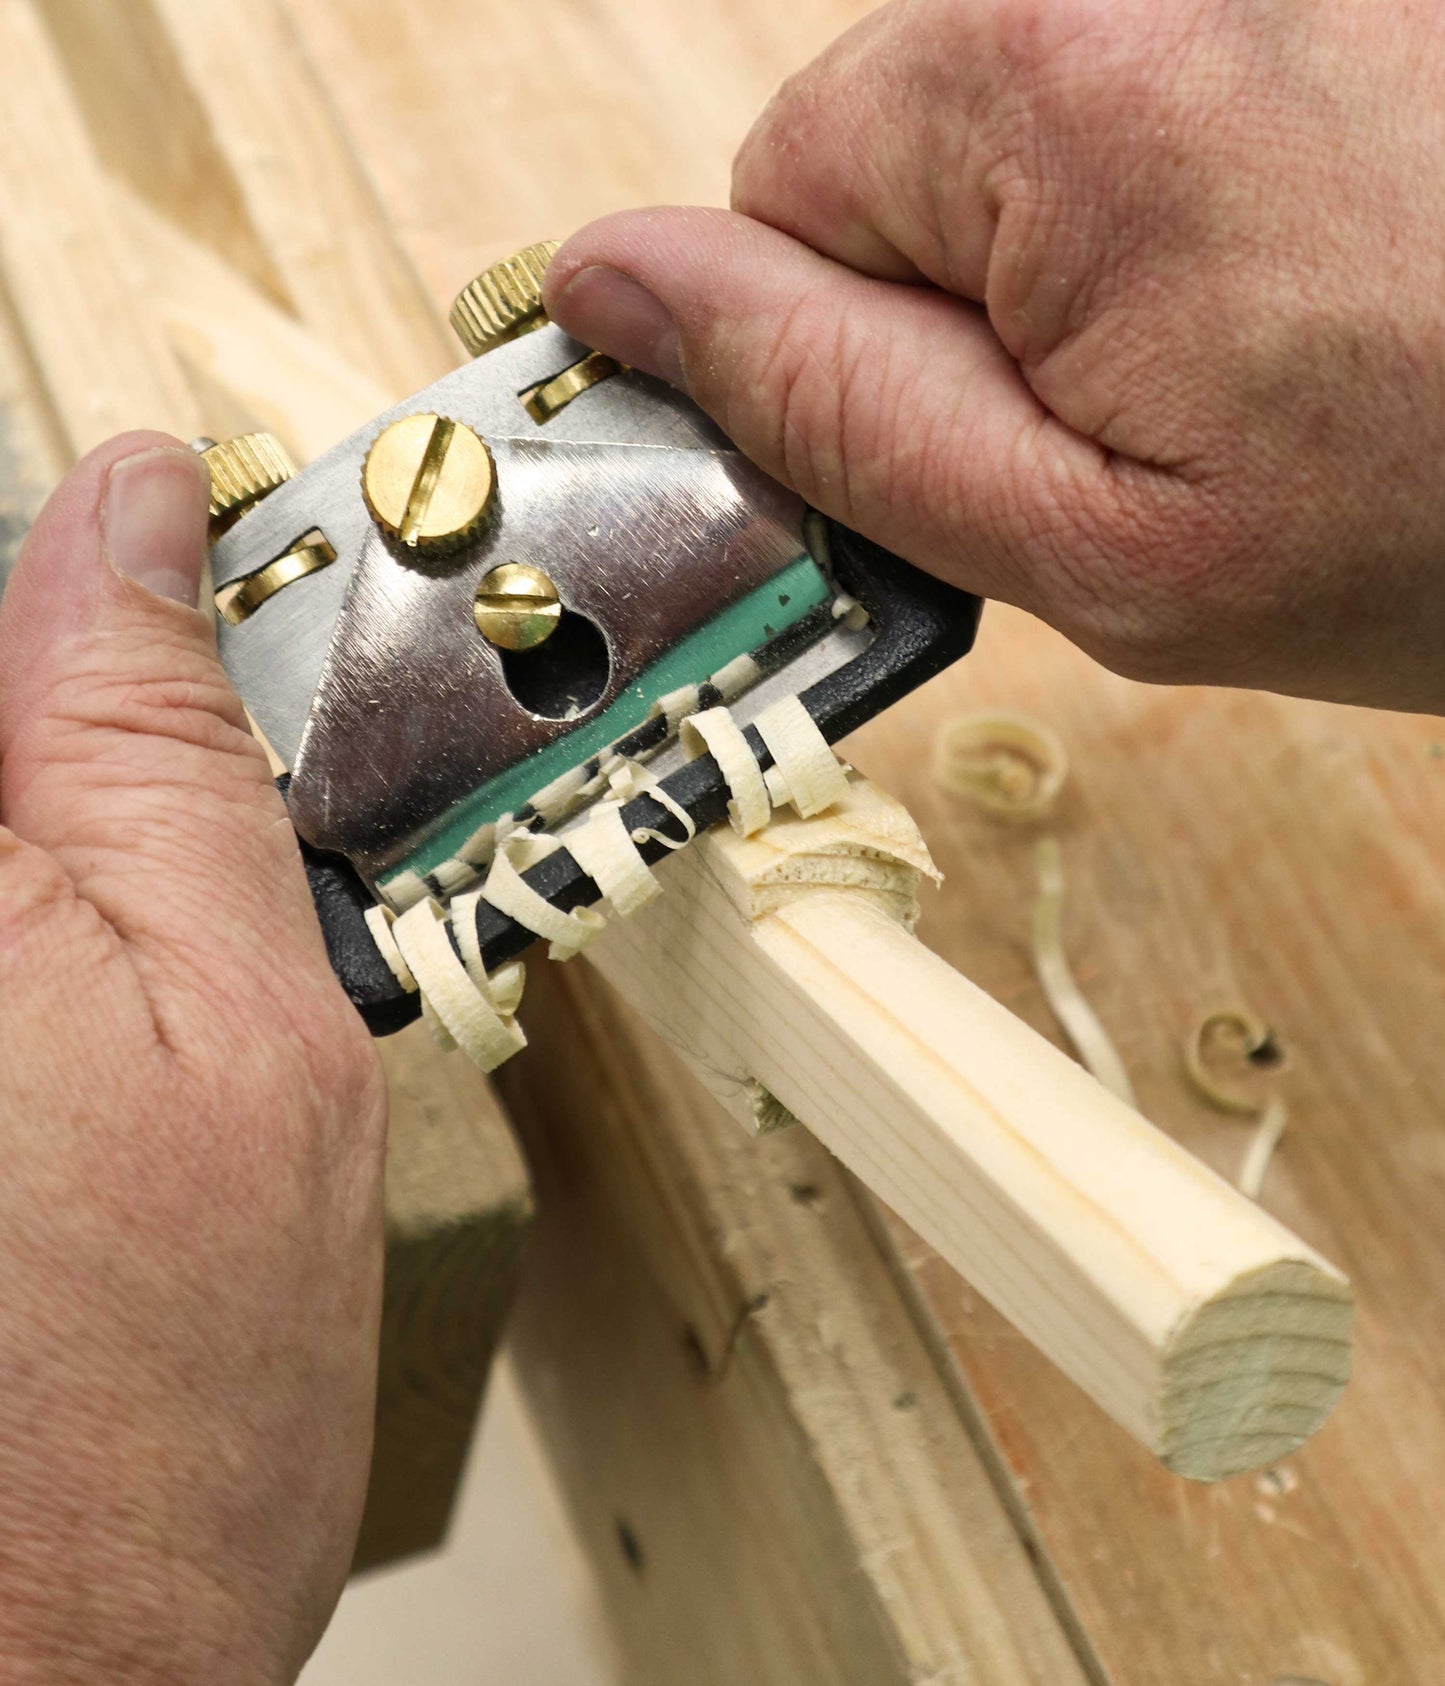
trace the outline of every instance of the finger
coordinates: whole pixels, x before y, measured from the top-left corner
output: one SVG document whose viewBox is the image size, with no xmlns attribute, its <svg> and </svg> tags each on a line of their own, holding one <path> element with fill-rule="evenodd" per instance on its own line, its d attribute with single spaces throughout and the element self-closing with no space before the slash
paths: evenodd
<svg viewBox="0 0 1445 1686">
<path fill-rule="evenodd" d="M 548 311 L 576 337 L 687 388 L 746 454 L 830 516 L 956 584 L 1019 604 L 1066 626 L 1087 617 L 1098 553 L 1124 542 L 1150 506 L 1131 469 L 1064 426 L 1040 405 L 978 309 L 938 291 L 861 277 L 778 232 L 728 212 L 675 210 L 622 214 L 593 225 L 566 243 L 548 271 Z"/>
<path fill-rule="evenodd" d="M 205 555 L 209 483 L 204 463 L 165 434 L 132 434 L 97 449 L 62 482 L 28 536 L 0 609 L 0 817 L 22 843 L 43 852 L 109 927 L 169 981 L 213 993 L 217 977 L 261 987 L 301 956 L 312 975 L 322 951 L 292 836 L 263 757 L 220 665 L 210 622 L 196 608 Z"/>
<path fill-rule="evenodd" d="M 982 301 L 1005 178 L 1002 167 L 1017 136 L 1003 120 L 1022 47 L 997 0 L 901 1 L 870 14 L 782 86 L 745 139 L 733 167 L 732 206 L 862 273 L 895 280 L 927 279 L 962 296 Z"/>
</svg>

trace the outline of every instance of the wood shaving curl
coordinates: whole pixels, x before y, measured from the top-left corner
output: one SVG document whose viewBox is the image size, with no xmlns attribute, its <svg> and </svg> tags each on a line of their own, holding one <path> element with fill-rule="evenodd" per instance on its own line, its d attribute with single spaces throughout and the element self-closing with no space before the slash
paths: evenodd
<svg viewBox="0 0 1445 1686">
<path fill-rule="evenodd" d="M 1288 1121 L 1287 1109 L 1283 1101 L 1274 1096 L 1265 1106 L 1246 1151 L 1237 1179 L 1237 1185 L 1248 1198 L 1258 1201 L 1261 1193 L 1265 1176 L 1274 1153 L 1282 1137 Z"/>
<path fill-rule="evenodd" d="M 1035 969 L 1047 999 L 1082 1063 L 1099 1082 L 1136 1110 L 1139 1106 L 1129 1077 L 1115 1045 L 1072 974 L 1062 943 L 1062 916 L 1065 888 L 1061 849 L 1056 838 L 1043 838 L 1038 845 L 1039 896 L 1034 909 L 1032 947 Z"/>
<path fill-rule="evenodd" d="M 1247 1006 L 1239 1005 L 1213 1011 L 1200 1020 L 1184 1042 L 1183 1057 L 1186 1074 L 1199 1096 L 1215 1109 L 1238 1117 L 1258 1119 L 1236 1179 L 1237 1186 L 1249 1198 L 1258 1200 L 1270 1162 L 1288 1124 L 1286 1103 L 1276 1095 L 1258 1099 L 1222 1085 L 1209 1066 L 1208 1049 L 1224 1040 L 1231 1043 L 1242 1058 L 1277 1064 L 1274 1037 L 1265 1022 Z"/>
<path fill-rule="evenodd" d="M 948 792 L 971 800 L 994 816 L 1014 820 L 1035 820 L 1053 811 L 1070 769 L 1067 752 L 1057 732 L 1026 715 L 1007 712 L 985 712 L 945 722 L 934 741 L 934 772 L 937 782 Z"/>
</svg>

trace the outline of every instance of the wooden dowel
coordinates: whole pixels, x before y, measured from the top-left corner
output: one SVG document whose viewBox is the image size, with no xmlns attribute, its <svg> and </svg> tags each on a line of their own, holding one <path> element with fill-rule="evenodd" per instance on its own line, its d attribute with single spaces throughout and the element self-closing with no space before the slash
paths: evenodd
<svg viewBox="0 0 1445 1686">
<path fill-rule="evenodd" d="M 1123 1426 L 1179 1473 L 1210 1481 L 1277 1460 L 1315 1431 L 1338 1399 L 1349 1371 L 1351 1296 L 1346 1280 L 1324 1260 L 914 938 L 896 915 L 916 879 L 919 848 L 903 810 L 859 780 L 843 813 L 808 822 L 779 821 L 748 843 L 721 829 L 665 868 L 666 894 L 634 918 L 619 922 L 589 952 L 603 973 L 689 1060 L 711 1090 L 740 1117 L 768 1115 L 767 1097 L 798 1118 Z"/>
</svg>

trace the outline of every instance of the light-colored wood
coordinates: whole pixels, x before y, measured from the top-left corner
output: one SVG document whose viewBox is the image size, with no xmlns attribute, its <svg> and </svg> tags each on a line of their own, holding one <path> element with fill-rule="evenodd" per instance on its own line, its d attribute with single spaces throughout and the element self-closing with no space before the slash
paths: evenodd
<svg viewBox="0 0 1445 1686">
<path fill-rule="evenodd" d="M 61 63 L 31 0 L 0 0 L 0 271 L 70 449 L 76 456 L 126 427 L 159 427 L 189 438 L 199 431 L 198 409 L 170 345 L 151 313 L 130 244 L 117 226 L 111 196 L 68 88 Z"/>
<path fill-rule="evenodd" d="M 176 47 L 149 0 L 43 0 L 38 13 L 55 44 L 99 162 L 109 175 L 242 274 L 280 308 L 292 309 L 286 289 L 260 240 L 234 176 L 219 147 L 200 91 L 190 84 Z M 246 28 L 246 13 L 238 6 L 230 16 L 239 41 Z"/>
<path fill-rule="evenodd" d="M 665 894 L 609 930 L 587 953 L 609 982 L 675 1047 L 723 1104 L 747 1110 L 750 1087 L 760 1083 L 1104 1409 L 1176 1471 L 1211 1481 L 1279 1460 L 1316 1429 L 1337 1401 L 1348 1372 L 1350 1301 L 1345 1281 L 1308 1248 L 917 941 L 903 922 L 925 851 L 904 809 L 859 779 L 836 809 L 810 821 L 779 817 L 751 840 L 721 826 L 662 869 Z"/>
<path fill-rule="evenodd" d="M 728 162 L 742 132 L 788 67 L 802 64 L 847 23 L 874 8 L 868 0 L 605 0 L 587 6 L 441 0 L 397 6 L 389 0 L 299 0 L 292 13 L 386 209 L 434 297 L 447 303 L 482 268 L 538 239 L 560 238 L 594 216 L 645 202 L 716 202 L 726 195 Z"/>
<path fill-rule="evenodd" d="M 163 24 L 191 89 L 206 111 L 209 125 L 253 225 L 300 319 L 397 399 L 456 364 L 456 349 L 385 220 L 345 134 L 333 121 L 330 78 L 318 73 L 302 49 L 287 9 L 275 0 L 251 0 L 241 9 L 231 0 L 146 0 Z"/>
<path fill-rule="evenodd" d="M 915 812 L 948 879 L 921 928 L 928 943 L 1047 1035 L 1056 1035 L 1027 958 L 1035 834 L 997 827 L 934 788 L 927 762 L 938 722 L 985 705 L 1026 708 L 1064 733 L 1077 767 L 1058 816 L 1070 889 L 1066 936 L 1077 974 L 1120 1045 L 1148 1116 L 1228 1175 L 1239 1167 L 1240 1127 L 1202 1108 L 1181 1082 L 1177 1048 L 1199 1015 L 1224 1001 L 1246 999 L 1273 1025 L 1290 1062 L 1281 1079 L 1293 1122 L 1264 1184 L 1263 1203 L 1351 1273 L 1360 1299 L 1356 1376 L 1334 1421 L 1276 1475 L 1199 1489 L 1167 1476 L 904 1229 L 890 1228 L 897 1279 L 1032 1544 L 1112 1686 L 1262 1686 L 1292 1675 L 1340 1686 L 1437 1686 L 1445 1663 L 1445 1514 L 1434 1499 L 1445 1464 L 1445 1300 L 1439 1098 L 1445 1091 L 1439 979 L 1445 971 L 1445 793 L 1437 725 L 1238 694 L 1164 693 L 1110 679 L 1036 623 L 990 607 L 978 654 L 864 735 L 856 752 Z M 372 233 L 397 229 L 438 302 L 496 253 L 624 203 L 724 198 L 729 153 L 771 85 L 866 7 L 866 0 L 599 0 L 594 6 L 521 8 L 480 0 L 296 0 L 291 13 L 383 205 L 368 238 L 330 253 L 340 272 L 367 262 Z M 153 159 L 157 132 L 184 137 L 182 165 L 196 133 L 161 80 L 125 101 L 130 180 L 201 243 L 210 243 L 274 298 L 286 293 L 269 260 L 245 256 L 229 228 L 225 181 Z M 646 1457 L 645 1379 L 610 1370 L 615 1456 Z M 619 1015 L 618 1036 L 659 1077 L 641 1089 L 659 1133 L 685 1141 L 694 1118 Z M 554 1045 L 577 1103 L 600 1109 L 596 1058 L 565 1038 Z M 578 1506 L 605 1503 L 609 1468 L 572 1467 Z M 47 16 L 66 6 L 125 24 L 143 5 L 46 0 Z M 234 56 L 251 75 L 267 73 L 235 7 Z M 535 1398 L 570 1360 L 564 1348 L 533 1369 Z M 721 1259 L 727 1234 L 701 1225 L 687 1245 Z M 530 1023 L 539 1039 L 550 994 L 534 979 Z M 107 49 L 91 84 L 131 71 Z M 307 178 L 304 159 L 282 186 L 297 204 Z M 710 1644 L 708 1608 L 697 1599 L 698 1646 Z M 674 1486 L 689 1460 L 660 1458 Z"/>
<path fill-rule="evenodd" d="M 1161 1471 L 927 1248 L 896 1230 L 896 1269 L 962 1408 L 970 1411 L 1033 1545 L 1117 1686 L 1264 1686 L 1292 1675 L 1340 1686 L 1437 1686 L 1445 1658 L 1445 1510 L 1434 1501 L 1445 1472 L 1445 1167 L 1439 1113 L 1445 1078 L 1440 979 L 1445 973 L 1445 734 L 1434 724 L 1236 693 L 1165 692 L 1112 679 L 1035 622 L 991 605 L 977 654 L 860 737 L 855 757 L 907 803 L 945 874 L 943 894 L 926 900 L 923 940 L 1046 1035 L 1058 1039 L 1028 956 L 1036 831 L 995 825 L 934 786 L 929 755 L 940 722 L 982 707 L 1024 708 L 1064 734 L 1076 767 L 1057 817 L 1070 889 L 1065 932 L 1075 970 L 1122 1051 L 1146 1115 L 1229 1177 L 1239 1168 L 1242 1130 L 1194 1099 L 1180 1076 L 1179 1046 L 1199 1016 L 1243 998 L 1273 1025 L 1289 1062 L 1280 1079 L 1293 1120 L 1264 1184 L 1263 1204 L 1350 1274 L 1359 1303 L 1355 1376 L 1333 1421 L 1276 1476 L 1199 1489 Z M 587 7 L 516 8 L 485 0 L 304 0 L 294 12 L 394 225 L 440 297 L 496 253 L 626 203 L 726 199 L 728 158 L 771 86 L 867 8 L 867 0 L 600 0 Z M 703 116 L 654 127 L 658 87 Z M 653 1085 L 660 1129 L 687 1132 L 691 1116 Z M 694 1245 L 721 1251 L 726 1238 L 702 1233 Z M 545 997 L 533 981 L 532 1035 Z"/>
<path fill-rule="evenodd" d="M 279 436 L 303 462 L 325 452 L 394 402 L 387 390 L 358 371 L 321 338 L 271 302 L 234 269 L 121 184 L 111 185 L 145 280 L 147 297 L 203 407 L 208 434 L 220 438 L 263 429 Z"/>
<path fill-rule="evenodd" d="M 365 1512 L 353 1566 L 363 1570 L 435 1547 L 446 1535 L 500 1333 L 515 1289 L 533 1209 L 527 1172 L 491 1089 L 473 1066 L 440 1054 L 420 1025 L 382 1044 L 391 1098 L 385 1198 L 387 1247 L 375 1443 Z"/>
<path fill-rule="evenodd" d="M 533 1045 L 498 1075 L 535 1167 L 541 1211 L 509 1344 L 601 1581 L 602 1601 L 622 1641 L 628 1686 L 1085 1686 L 1085 1674 L 869 1237 L 836 1162 L 802 1129 L 754 1141 L 717 1110 L 677 1057 L 580 966 L 541 967 L 533 981 Z"/>
<path fill-rule="evenodd" d="M 68 462 L 68 449 L 22 331 L 5 294 L 0 290 L 0 590 L 4 585 L 23 539 L 51 486 Z"/>
</svg>

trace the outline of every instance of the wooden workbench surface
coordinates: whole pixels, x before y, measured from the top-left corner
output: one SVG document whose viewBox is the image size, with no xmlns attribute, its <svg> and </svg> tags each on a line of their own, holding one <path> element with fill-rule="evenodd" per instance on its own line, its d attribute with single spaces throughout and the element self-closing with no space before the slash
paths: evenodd
<svg viewBox="0 0 1445 1686">
<path fill-rule="evenodd" d="M 1216 1005 L 1245 1001 L 1272 1026 L 1289 1062 L 1279 1081 L 1294 1120 L 1265 1184 L 1264 1202 L 1353 1276 L 1360 1300 L 1357 1375 L 1335 1422 L 1276 1478 L 1191 1487 L 1155 1467 L 927 1251 L 895 1230 L 900 1257 L 944 1356 L 981 1418 L 1106 1677 L 1119 1683 L 1268 1681 L 1293 1675 L 1342 1686 L 1445 1678 L 1445 1029 L 1445 725 L 1240 693 L 1158 690 L 1112 678 L 1027 616 L 992 608 L 975 657 L 863 734 L 855 758 L 913 809 L 947 878 L 922 927 L 929 943 L 1040 1029 L 1058 1034 L 1033 977 L 1027 942 L 1035 885 L 1032 835 L 992 823 L 938 790 L 929 769 L 937 722 L 987 704 L 1029 711 L 1064 735 L 1075 769 L 1058 821 L 1071 895 L 1066 936 L 1074 962 L 1133 1074 L 1144 1111 L 1229 1175 L 1238 1167 L 1247 1129 L 1196 1101 L 1183 1080 L 1179 1048 L 1196 1020 Z M 428 0 L 395 35 L 385 0 L 309 0 L 296 11 L 391 214 L 438 297 L 497 251 L 627 203 L 723 198 L 731 149 L 774 84 L 866 6 L 694 0 L 514 9 Z"/>
<path fill-rule="evenodd" d="M 1027 952 L 1039 829 L 1002 825 L 938 788 L 929 765 L 939 722 L 985 706 L 1027 711 L 1063 735 L 1074 770 L 1047 832 L 1061 839 L 1069 892 L 1065 940 L 1078 975 L 1120 1048 L 1147 1114 L 1227 1175 L 1238 1169 L 1248 1129 L 1199 1101 L 1182 1078 L 1182 1039 L 1211 1008 L 1244 1001 L 1271 1025 L 1284 1065 L 1240 1080 L 1278 1088 L 1292 1121 L 1263 1185 L 1263 1203 L 1353 1276 L 1359 1299 L 1357 1375 L 1335 1420 L 1284 1469 L 1204 1489 L 1162 1472 L 885 1212 L 868 1213 L 873 1237 L 1021 1535 L 1045 1596 L 1087 1675 L 1120 1686 L 1430 1686 L 1445 1674 L 1445 964 L 1445 724 L 1231 692 L 1163 691 L 1112 678 L 1026 616 L 991 607 L 976 655 L 866 731 L 852 747 L 859 765 L 911 806 L 947 878 L 921 927 L 927 942 L 1043 1032 L 1058 1036 Z M 38 7 L 73 72 L 104 168 L 333 349 L 359 381 L 394 390 L 424 380 L 449 358 L 434 316 L 459 285 L 498 254 L 625 204 L 725 198 L 729 153 L 773 84 L 867 7 L 848 0 L 539 0 L 525 8 L 488 0 L 306 0 L 223 9 L 212 0 L 41 0 Z M 206 116 L 175 108 L 186 143 L 170 152 L 133 141 L 144 107 L 128 110 L 114 40 L 105 78 L 81 73 L 88 43 L 120 15 L 139 26 L 156 86 L 180 74 L 156 43 L 226 90 Z M 347 291 L 347 256 L 379 224 L 393 230 L 403 259 Z M 339 152 L 306 131 L 317 101 L 350 138 Z M 227 138 L 271 100 L 274 144 Z M 1021 1665 L 1007 1680 L 1047 1680 Z"/>
</svg>

